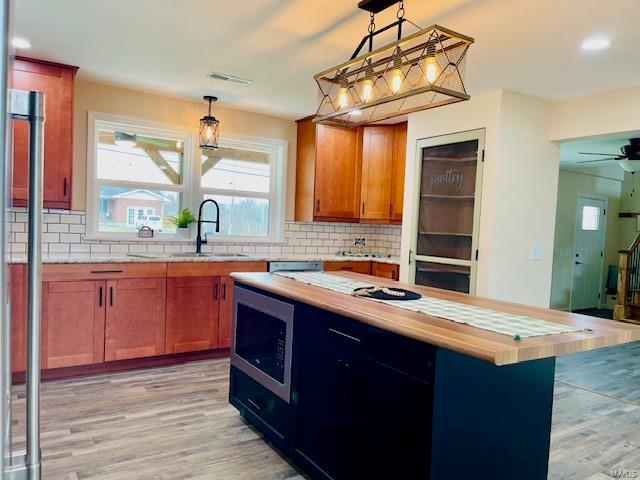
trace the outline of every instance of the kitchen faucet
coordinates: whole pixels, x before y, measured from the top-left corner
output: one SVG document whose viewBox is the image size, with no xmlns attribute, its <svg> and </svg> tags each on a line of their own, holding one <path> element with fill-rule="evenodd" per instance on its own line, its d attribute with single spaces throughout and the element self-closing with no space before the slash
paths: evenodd
<svg viewBox="0 0 640 480">
<path fill-rule="evenodd" d="M 215 232 L 218 233 L 220 229 L 220 216 L 219 205 L 215 200 L 211 199 L 205 199 L 200 205 L 198 215 L 197 226 L 196 249 L 196 254 L 201 254 L 202 245 L 207 243 L 207 236 L 205 231 L 204 235 L 204 239 L 202 238 L 201 225 L 203 223 L 214 223 L 216 226 Z M 212 221 L 202 220 L 202 216 L 203 206 L 209 202 L 213 203 L 216 207 L 216 220 Z"/>
</svg>

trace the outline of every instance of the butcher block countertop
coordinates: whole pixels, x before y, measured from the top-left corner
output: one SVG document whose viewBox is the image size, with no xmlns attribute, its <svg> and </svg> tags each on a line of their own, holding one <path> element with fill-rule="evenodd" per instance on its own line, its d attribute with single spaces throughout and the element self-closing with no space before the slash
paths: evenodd
<svg viewBox="0 0 640 480">
<path fill-rule="evenodd" d="M 418 292 L 422 295 L 518 315 L 524 315 L 541 320 L 580 327 L 585 331 L 524 338 L 517 340 L 507 335 L 500 334 L 447 320 L 361 298 L 354 297 L 268 273 L 233 273 L 232 277 L 237 282 L 347 317 L 385 330 L 480 359 L 499 366 L 612 346 L 640 340 L 640 326 L 599 318 L 489 299 L 466 294 L 407 284 L 381 278 L 349 272 L 337 272 L 333 274 L 376 285 L 401 287 Z"/>
</svg>

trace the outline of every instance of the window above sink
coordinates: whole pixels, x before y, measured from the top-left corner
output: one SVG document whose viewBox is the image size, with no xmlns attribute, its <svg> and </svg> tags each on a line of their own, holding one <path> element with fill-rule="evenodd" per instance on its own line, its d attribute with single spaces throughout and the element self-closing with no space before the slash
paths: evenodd
<svg viewBox="0 0 640 480">
<path fill-rule="evenodd" d="M 280 242 L 284 236 L 284 214 L 287 143 L 279 140 L 244 137 L 221 136 L 217 150 L 201 150 L 198 146 L 196 132 L 174 126 L 89 111 L 88 125 L 87 166 L 87 239 L 139 241 L 137 230 L 144 226 L 154 229 L 154 238 L 147 241 L 185 241 L 183 237 L 177 237 L 175 227 L 166 217 L 177 215 L 184 207 L 196 212 L 203 199 L 214 199 L 220 205 L 220 233 L 214 233 L 211 224 L 203 223 L 202 227 L 210 242 L 235 243 Z M 203 210 L 203 221 L 215 214 L 207 206 Z"/>
</svg>

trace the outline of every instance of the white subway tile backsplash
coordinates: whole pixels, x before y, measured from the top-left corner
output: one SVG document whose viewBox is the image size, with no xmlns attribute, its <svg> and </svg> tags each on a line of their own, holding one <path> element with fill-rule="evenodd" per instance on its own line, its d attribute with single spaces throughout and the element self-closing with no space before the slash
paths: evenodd
<svg viewBox="0 0 640 480">
<path fill-rule="evenodd" d="M 61 223 L 72 224 L 80 224 L 81 222 L 81 217 L 78 215 L 60 215 L 60 219 Z"/>
<path fill-rule="evenodd" d="M 395 256 L 399 257 L 401 226 L 382 226 L 325 222 L 285 222 L 285 243 L 222 243 L 212 242 L 203 246 L 203 252 L 209 253 L 288 254 L 335 254 L 343 250 L 354 250 L 354 238 L 366 238 L 366 251 Z M 148 241 L 132 242 L 88 240 L 84 238 L 86 231 L 86 217 L 84 212 L 53 209 L 45 209 L 43 216 L 43 253 L 48 254 L 76 253 L 81 254 L 125 254 L 129 252 L 177 253 L 194 251 L 194 242 L 178 242 L 172 243 Z M 27 210 L 23 208 L 13 208 L 11 229 L 13 237 L 12 252 L 19 254 L 26 252 L 27 233 Z"/>
<path fill-rule="evenodd" d="M 53 243 L 55 244 L 60 243 L 60 234 L 56 233 L 43 233 L 42 236 L 42 241 L 45 243 Z"/>
<path fill-rule="evenodd" d="M 48 244 L 48 252 L 51 253 L 69 253 L 70 251 L 70 245 L 68 244 L 59 243 L 55 244 L 56 243 L 52 244 Z"/>
<path fill-rule="evenodd" d="M 48 223 L 50 224 L 46 224 L 46 231 L 52 233 L 65 233 L 69 232 L 69 225 L 67 224 L 53 223 Z M 84 234 L 84 229 L 83 232 Z"/>
<path fill-rule="evenodd" d="M 64 234 L 60 234 L 60 240 L 58 240 L 62 243 L 80 243 L 81 238 L 80 234 L 73 233 L 71 234 L 66 234 L 62 233 Z"/>
</svg>

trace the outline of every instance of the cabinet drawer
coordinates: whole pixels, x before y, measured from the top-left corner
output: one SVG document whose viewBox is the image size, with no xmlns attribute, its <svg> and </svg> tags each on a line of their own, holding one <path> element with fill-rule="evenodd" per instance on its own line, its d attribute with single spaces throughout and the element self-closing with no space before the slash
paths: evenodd
<svg viewBox="0 0 640 480">
<path fill-rule="evenodd" d="M 111 279 L 140 278 L 164 278 L 166 275 L 166 263 L 89 263 L 85 264 L 45 264 L 43 267 L 43 282 L 58 281 L 92 280 Z"/>
<path fill-rule="evenodd" d="M 269 427 L 265 433 L 270 433 L 270 437 L 280 443 L 288 441 L 290 420 L 289 418 L 290 410 L 289 404 L 245 374 L 232 366 L 231 370 L 230 391 L 230 402 L 246 417 L 248 413 L 258 418 Z"/>
<path fill-rule="evenodd" d="M 355 352 L 427 382 L 433 382 L 436 347 L 368 325 L 363 323 L 310 307 L 305 306 L 297 310 L 295 321 L 296 327 L 323 339 L 331 343 Z"/>
<path fill-rule="evenodd" d="M 370 274 L 371 270 L 371 261 L 328 261 L 324 263 L 324 271 L 349 271 L 366 274 Z"/>
</svg>

